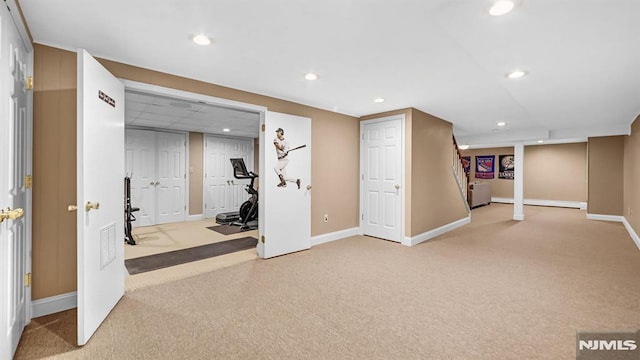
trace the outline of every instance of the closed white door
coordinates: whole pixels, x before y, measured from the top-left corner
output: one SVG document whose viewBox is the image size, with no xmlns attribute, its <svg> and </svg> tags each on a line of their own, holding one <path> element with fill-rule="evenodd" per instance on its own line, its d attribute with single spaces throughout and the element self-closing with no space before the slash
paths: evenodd
<svg viewBox="0 0 640 360">
<path fill-rule="evenodd" d="M 228 141 L 227 168 L 228 175 L 227 177 L 231 179 L 227 206 L 230 211 L 239 211 L 240 206 L 251 197 L 246 190 L 246 186 L 250 183 L 249 179 L 242 180 L 234 178 L 232 165 L 229 159 L 234 158 L 241 158 L 243 159 L 248 170 L 252 172 L 253 166 L 253 140 L 232 140 Z"/>
<path fill-rule="evenodd" d="M 205 218 L 214 218 L 218 213 L 239 211 L 241 204 L 247 200 L 249 196 L 245 189 L 250 180 L 244 180 L 236 179 L 233 174 L 233 168 L 230 161 L 231 158 L 243 158 L 248 170 L 253 169 L 253 140 L 226 138 L 214 136 L 205 136 Z"/>
<path fill-rule="evenodd" d="M 24 214 L 29 209 L 25 177 L 30 160 L 27 150 L 27 142 L 30 135 L 30 121 L 27 107 L 28 99 L 26 87 L 27 70 L 32 54 L 27 52 L 5 3 L 0 13 L 1 51 L 0 49 L 1 73 L 0 80 L 2 85 L 0 92 L 1 101 L 0 124 L 0 157 L 0 207 L 2 211 L 0 226 L 0 292 L 2 307 L 0 311 L 0 358 L 12 358 L 27 320 L 27 307 L 29 303 L 29 294 L 24 281 L 25 275 L 30 267 L 30 257 L 28 253 L 27 218 Z"/>
<path fill-rule="evenodd" d="M 157 223 L 161 224 L 175 222 L 185 221 L 186 207 L 186 163 L 185 159 L 186 147 L 186 135 L 182 134 L 161 132 L 156 132 L 157 156 L 157 178 L 156 185 L 158 214 Z"/>
<path fill-rule="evenodd" d="M 124 85 L 84 50 L 79 50 L 77 61 L 78 66 L 77 153 L 77 255 L 78 259 L 77 278 L 77 299 L 78 345 L 82 346 L 86 343 L 123 295 L 125 274 L 124 257 L 123 180 L 125 174 Z"/>
<path fill-rule="evenodd" d="M 401 242 L 403 225 L 402 210 L 403 183 L 402 176 L 402 154 L 403 150 L 402 139 L 402 118 L 395 118 L 365 121 L 361 125 L 361 212 L 361 226 L 364 234 L 394 241 Z"/>
<path fill-rule="evenodd" d="M 260 133 L 260 176 L 259 226 L 260 240 L 257 248 L 259 256 L 263 258 L 269 258 L 302 250 L 309 249 L 311 245 L 311 196 L 312 192 L 311 175 L 311 119 L 292 115 L 271 112 L 267 112 L 261 122 L 266 130 Z M 287 142 L 290 149 L 305 145 L 305 147 L 290 152 L 287 156 L 286 167 L 283 161 L 279 161 L 274 142 L 277 128 L 284 129 L 284 138 Z M 287 179 L 286 186 L 278 186 L 280 180 L 275 168 Z M 300 181 L 299 189 L 296 180 Z"/>
<path fill-rule="evenodd" d="M 131 205 L 140 209 L 139 211 L 134 213 L 136 220 L 133 224 L 135 226 L 148 226 L 156 224 L 156 155 L 155 132 L 144 130 L 126 129 L 126 147 L 125 151 L 126 161 L 126 172 L 131 178 Z"/>
<path fill-rule="evenodd" d="M 232 211 L 228 208 L 229 200 L 229 188 L 233 178 L 230 171 L 231 165 L 229 162 L 227 154 L 227 140 L 221 137 L 207 136 L 205 138 L 205 218 L 215 218 L 217 214 Z"/>
</svg>

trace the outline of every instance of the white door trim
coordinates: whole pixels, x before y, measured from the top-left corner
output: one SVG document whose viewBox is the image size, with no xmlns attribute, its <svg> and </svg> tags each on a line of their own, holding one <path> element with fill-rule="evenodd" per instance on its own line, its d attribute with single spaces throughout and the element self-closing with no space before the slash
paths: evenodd
<svg viewBox="0 0 640 360">
<path fill-rule="evenodd" d="M 366 120 L 360 122 L 360 133 L 359 137 L 360 147 L 360 164 L 359 168 L 360 176 L 360 180 L 359 223 L 360 233 L 364 234 L 363 225 L 363 218 L 365 210 L 364 205 L 364 197 L 363 178 L 365 158 L 365 152 L 363 146 L 364 127 L 369 124 L 397 120 L 401 120 L 401 161 L 401 186 L 400 190 L 401 204 L 401 227 L 400 225 L 401 232 L 396 239 L 388 239 L 402 243 L 405 235 L 405 212 L 406 194 L 405 190 L 406 186 L 406 150 L 405 145 L 406 120 L 404 114 L 398 114 L 374 119 Z"/>
<path fill-rule="evenodd" d="M 124 83 L 126 89 L 136 90 L 152 94 L 169 96 L 189 100 L 203 101 L 211 105 L 253 111 L 257 113 L 262 113 L 267 111 L 267 107 L 235 101 L 196 93 L 169 88 L 145 83 L 123 79 L 118 79 Z"/>
</svg>

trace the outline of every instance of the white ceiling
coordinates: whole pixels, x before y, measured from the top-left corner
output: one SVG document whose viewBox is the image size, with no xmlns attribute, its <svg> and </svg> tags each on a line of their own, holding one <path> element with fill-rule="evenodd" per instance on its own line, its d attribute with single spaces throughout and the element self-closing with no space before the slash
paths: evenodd
<svg viewBox="0 0 640 360">
<path fill-rule="evenodd" d="M 408 107 L 414 107 L 452 122 L 459 143 L 495 143 L 543 138 L 555 140 L 628 133 L 630 124 L 640 111 L 640 1 L 636 0 L 522 0 L 512 13 L 498 18 L 488 15 L 491 0 L 195 0 L 184 1 L 138 0 L 134 1 L 114 0 L 104 2 L 81 0 L 20 0 L 22 8 L 35 42 L 69 49 L 84 48 L 95 56 L 357 116 Z M 214 44 L 205 48 L 194 44 L 189 39 L 200 32 L 214 38 Z M 518 80 L 510 80 L 504 75 L 517 68 L 528 70 L 528 75 Z M 302 77 L 310 70 L 320 77 L 311 83 Z M 507 121 L 507 128 L 495 131 L 497 121 Z M 377 96 L 387 99 L 382 103 L 373 103 Z"/>
<path fill-rule="evenodd" d="M 200 101 L 189 101 L 131 90 L 127 90 L 125 94 L 125 125 L 130 126 L 189 131 L 238 137 L 259 138 L 259 124 L 260 118 L 259 113 L 210 105 Z M 224 128 L 230 130 L 225 133 Z"/>
</svg>

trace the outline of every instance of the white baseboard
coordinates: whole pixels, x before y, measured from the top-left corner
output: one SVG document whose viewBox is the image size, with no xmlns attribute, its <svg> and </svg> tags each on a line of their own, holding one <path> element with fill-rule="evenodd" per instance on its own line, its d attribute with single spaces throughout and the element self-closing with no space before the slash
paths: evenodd
<svg viewBox="0 0 640 360">
<path fill-rule="evenodd" d="M 77 307 L 77 291 L 45 298 L 32 301 L 31 305 L 32 307 L 32 318 L 43 316 L 63 311 L 75 308 Z"/>
<path fill-rule="evenodd" d="M 196 221 L 203 220 L 205 219 L 204 214 L 198 214 L 194 215 L 188 215 L 186 222 L 187 221 Z"/>
<path fill-rule="evenodd" d="M 617 222 L 623 222 L 624 218 L 623 216 L 606 215 L 596 214 L 591 214 L 587 213 L 586 218 L 590 220 L 610 221 Z"/>
<path fill-rule="evenodd" d="M 491 202 L 500 203 L 508 203 L 512 204 L 514 203 L 514 199 L 512 198 L 506 198 L 496 197 L 492 197 L 491 200 Z"/>
<path fill-rule="evenodd" d="M 623 216 L 623 221 L 622 221 L 626 229 L 640 251 L 640 238 L 638 235 L 627 220 Z"/>
<path fill-rule="evenodd" d="M 469 216 L 445 225 L 435 229 L 421 234 L 414 237 L 405 237 L 401 244 L 408 246 L 413 246 L 455 229 L 471 222 L 471 216 Z"/>
<path fill-rule="evenodd" d="M 557 207 L 576 208 L 582 210 L 587 210 L 587 203 L 585 202 L 566 201 L 552 200 L 528 199 L 524 199 L 523 203 L 526 205 L 542 206 Z M 509 198 L 492 197 L 492 202 L 501 203 L 508 203 L 513 204 L 515 199 Z"/>
<path fill-rule="evenodd" d="M 333 241 L 338 240 L 357 235 L 361 235 L 362 233 L 359 227 L 354 227 L 356 228 L 347 229 L 325 234 L 311 237 L 311 246 L 314 246 Z"/>
</svg>

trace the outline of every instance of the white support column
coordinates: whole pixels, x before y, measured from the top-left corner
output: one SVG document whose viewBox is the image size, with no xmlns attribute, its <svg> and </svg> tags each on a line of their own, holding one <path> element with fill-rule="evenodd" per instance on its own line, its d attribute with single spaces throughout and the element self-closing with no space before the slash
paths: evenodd
<svg viewBox="0 0 640 360">
<path fill-rule="evenodd" d="M 523 206 L 524 198 L 523 188 L 524 160 L 524 144 L 514 144 L 514 163 L 515 167 L 514 174 L 514 209 L 513 220 L 524 220 L 524 210 Z"/>
</svg>

